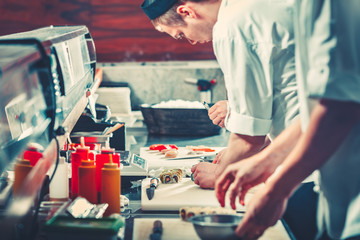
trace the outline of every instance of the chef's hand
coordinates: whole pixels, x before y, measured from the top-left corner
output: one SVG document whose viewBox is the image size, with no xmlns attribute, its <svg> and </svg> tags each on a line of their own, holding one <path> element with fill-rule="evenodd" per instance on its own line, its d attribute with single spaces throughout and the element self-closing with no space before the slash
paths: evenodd
<svg viewBox="0 0 360 240">
<path fill-rule="evenodd" d="M 256 239 L 260 237 L 268 227 L 275 225 L 276 223 L 283 215 L 287 205 L 288 198 L 275 193 L 271 191 L 269 186 L 265 184 L 264 188 L 260 189 L 256 193 L 251 199 L 247 205 L 245 214 L 241 222 L 236 230 L 236 234 L 240 237 L 245 240 L 252 239 Z"/>
<path fill-rule="evenodd" d="M 220 171 L 220 165 L 206 162 L 201 162 L 194 166 L 193 166 L 191 170 L 193 174 L 194 183 L 200 186 L 201 188 L 212 189 L 214 188 L 216 179 L 218 175 L 218 171 Z"/>
<path fill-rule="evenodd" d="M 238 197 L 240 204 L 244 205 L 245 196 L 249 189 L 267 180 L 270 175 L 274 172 L 277 166 L 270 161 L 264 161 L 256 155 L 251 157 L 229 165 L 227 167 L 222 173 L 216 182 L 215 189 L 216 197 L 223 208 L 225 205 L 225 196 L 227 191 L 229 191 L 230 204 L 233 209 L 237 208 L 236 207 L 235 202 Z"/>
<path fill-rule="evenodd" d="M 224 126 L 225 128 L 225 118 L 227 114 L 227 100 L 223 100 L 215 103 L 208 111 L 209 118 L 212 120 L 213 124 L 217 125 L 223 128 Z"/>
<path fill-rule="evenodd" d="M 222 149 L 224 150 L 219 151 L 219 152 L 214 159 L 212 163 L 214 164 L 218 164 L 220 163 L 223 156 L 224 156 L 224 152 L 225 153 L 227 148 Z"/>
</svg>

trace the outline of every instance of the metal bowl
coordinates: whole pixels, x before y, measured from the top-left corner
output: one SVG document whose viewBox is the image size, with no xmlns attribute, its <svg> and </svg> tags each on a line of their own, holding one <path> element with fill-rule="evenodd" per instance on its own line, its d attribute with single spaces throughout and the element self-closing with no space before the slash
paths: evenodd
<svg viewBox="0 0 360 240">
<path fill-rule="evenodd" d="M 243 217 L 242 215 L 235 215 L 213 214 L 208 215 L 199 215 L 189 218 L 188 221 L 193 223 L 194 228 L 198 236 L 203 240 L 211 240 L 220 239 L 227 240 L 240 239 L 235 235 L 235 230 L 241 221 Z"/>
</svg>

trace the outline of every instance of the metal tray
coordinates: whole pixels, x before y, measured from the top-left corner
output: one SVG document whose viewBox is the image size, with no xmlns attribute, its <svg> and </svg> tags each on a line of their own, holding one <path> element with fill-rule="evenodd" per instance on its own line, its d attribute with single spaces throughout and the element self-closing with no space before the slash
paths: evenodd
<svg viewBox="0 0 360 240">
<path fill-rule="evenodd" d="M 167 135 L 199 136 L 207 136 L 219 134 L 221 129 L 219 126 L 213 124 L 209 118 L 208 113 L 206 109 L 178 108 L 152 108 L 151 105 L 144 104 L 140 106 L 140 108 L 143 115 L 144 121 L 150 134 Z"/>
</svg>

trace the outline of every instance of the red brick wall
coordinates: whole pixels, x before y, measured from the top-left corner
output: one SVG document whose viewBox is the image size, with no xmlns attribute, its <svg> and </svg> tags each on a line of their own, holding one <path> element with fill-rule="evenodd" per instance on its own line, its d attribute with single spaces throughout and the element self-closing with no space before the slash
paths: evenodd
<svg viewBox="0 0 360 240">
<path fill-rule="evenodd" d="M 173 39 L 166 34 L 157 32 L 140 8 L 142 0 L 0 0 L 0 35 L 30 30 L 50 25 L 86 25 L 89 29 L 94 39 L 97 52 L 97 58 L 99 62 L 145 61 L 189 60 L 197 60 L 214 59 L 211 44 L 198 45 L 192 46 L 185 40 L 177 41 Z"/>
</svg>

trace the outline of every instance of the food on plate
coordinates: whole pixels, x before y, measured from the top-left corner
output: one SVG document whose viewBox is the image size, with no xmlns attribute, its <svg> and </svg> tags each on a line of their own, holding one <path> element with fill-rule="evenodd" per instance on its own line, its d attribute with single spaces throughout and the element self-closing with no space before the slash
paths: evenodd
<svg viewBox="0 0 360 240">
<path fill-rule="evenodd" d="M 162 183 L 166 184 L 171 182 L 172 181 L 171 176 L 169 172 L 163 172 L 159 175 L 161 176 L 159 177 Z"/>
<path fill-rule="evenodd" d="M 187 149 L 194 152 L 215 152 L 215 149 L 205 146 L 186 146 Z"/>
<path fill-rule="evenodd" d="M 178 149 L 179 148 L 175 145 L 171 144 L 163 145 L 165 144 L 153 144 L 149 146 L 149 150 L 158 151 L 162 152 L 164 150 Z"/>
<path fill-rule="evenodd" d="M 236 214 L 236 211 L 232 209 L 228 209 L 219 207 L 183 207 L 179 209 L 180 218 L 184 221 L 188 221 L 189 218 L 193 216 L 199 215 L 214 214 Z"/>
<path fill-rule="evenodd" d="M 165 152 L 165 158 L 173 158 L 177 157 L 178 153 L 179 152 L 175 149 L 172 149 Z"/>
<path fill-rule="evenodd" d="M 171 183 L 179 183 L 177 182 L 181 181 L 183 175 L 183 171 L 180 169 L 174 169 L 170 170 L 165 170 L 161 173 L 159 177 L 162 183 L 166 183 L 164 184 Z"/>
</svg>

